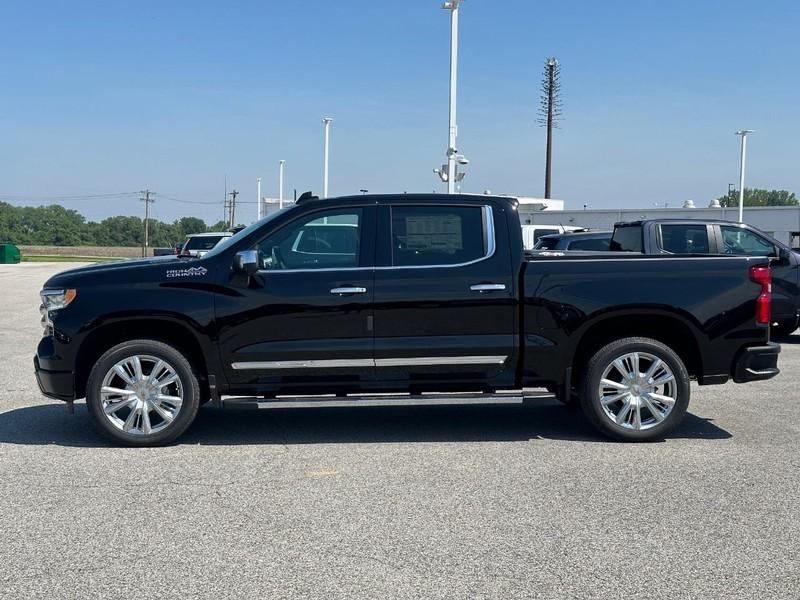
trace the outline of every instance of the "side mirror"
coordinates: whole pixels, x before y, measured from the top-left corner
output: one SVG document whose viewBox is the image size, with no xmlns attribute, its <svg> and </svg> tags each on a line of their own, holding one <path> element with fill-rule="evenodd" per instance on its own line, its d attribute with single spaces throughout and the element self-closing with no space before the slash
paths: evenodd
<svg viewBox="0 0 800 600">
<path fill-rule="evenodd" d="M 237 253 L 234 257 L 234 270 L 237 272 L 243 273 L 249 276 L 255 274 L 258 270 L 258 252 L 255 250 L 245 250 Z"/>
<path fill-rule="evenodd" d="M 778 247 L 777 250 L 777 255 L 781 264 L 791 264 L 791 251 L 786 248 Z"/>
</svg>

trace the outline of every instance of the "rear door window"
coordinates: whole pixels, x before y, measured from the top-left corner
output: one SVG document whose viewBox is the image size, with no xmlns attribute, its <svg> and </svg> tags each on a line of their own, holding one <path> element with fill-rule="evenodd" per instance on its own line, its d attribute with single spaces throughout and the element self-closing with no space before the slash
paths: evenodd
<svg viewBox="0 0 800 600">
<path fill-rule="evenodd" d="M 488 247 L 487 234 L 484 230 L 483 209 L 479 206 L 393 206 L 392 211 L 392 248 L 393 266 L 454 265 L 478 260 L 486 256 Z"/>
<path fill-rule="evenodd" d="M 661 241 L 661 248 L 665 251 L 674 254 L 706 254 L 710 252 L 708 233 L 706 225 L 702 224 L 669 224 L 671 225 L 660 225 Z"/>
</svg>

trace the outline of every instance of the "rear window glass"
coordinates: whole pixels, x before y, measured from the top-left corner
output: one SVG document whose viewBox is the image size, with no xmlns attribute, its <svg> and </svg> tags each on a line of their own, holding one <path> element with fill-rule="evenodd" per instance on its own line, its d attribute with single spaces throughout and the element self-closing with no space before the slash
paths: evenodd
<svg viewBox="0 0 800 600">
<path fill-rule="evenodd" d="M 538 242 L 541 237 L 560 233 L 558 229 L 535 229 L 533 236 L 534 242 Z"/>
<path fill-rule="evenodd" d="M 555 237 L 541 237 L 538 241 L 534 247 L 534 249 L 542 249 L 549 250 L 556 249 L 559 242 L 559 238 Z"/>
<path fill-rule="evenodd" d="M 609 251 L 610 239 L 596 238 L 591 239 L 584 239 L 571 242 L 568 247 L 569 250 L 598 251 Z"/>
<path fill-rule="evenodd" d="M 637 252 L 641 253 L 643 250 L 642 235 L 642 227 L 638 225 L 636 226 L 625 226 L 615 228 L 612 240 L 610 244 L 610 250 L 615 251 Z"/>
<path fill-rule="evenodd" d="M 188 239 L 183 249 L 186 250 L 209 250 L 215 247 L 216 245 L 224 236 L 203 236 L 201 237 L 192 237 Z"/>
<path fill-rule="evenodd" d="M 486 252 L 486 243 L 483 224 L 483 212 L 480 207 L 448 206 L 394 206 L 392 210 L 392 243 L 393 265 L 398 266 L 443 265 L 464 263 L 482 258 Z"/>
<path fill-rule="evenodd" d="M 701 224 L 676 224 L 674 225 L 661 225 L 661 245 L 662 249 L 670 253 L 677 254 L 692 254 L 709 253 L 709 241 L 706 226 Z"/>
</svg>

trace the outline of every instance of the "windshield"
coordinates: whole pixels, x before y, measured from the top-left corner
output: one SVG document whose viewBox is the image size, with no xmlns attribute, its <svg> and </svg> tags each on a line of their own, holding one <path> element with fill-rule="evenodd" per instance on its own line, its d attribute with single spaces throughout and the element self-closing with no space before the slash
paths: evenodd
<svg viewBox="0 0 800 600">
<path fill-rule="evenodd" d="M 209 252 L 204 256 L 207 258 L 213 257 L 223 252 L 229 247 L 265 224 L 271 221 L 276 217 L 283 214 L 288 208 L 288 207 L 279 210 L 253 223 L 242 230 L 238 233 L 221 241 Z"/>
<path fill-rule="evenodd" d="M 219 235 L 221 236 L 201 236 L 189 237 L 183 248 L 184 251 L 189 250 L 210 250 L 215 247 L 218 242 L 226 236 Z"/>
</svg>

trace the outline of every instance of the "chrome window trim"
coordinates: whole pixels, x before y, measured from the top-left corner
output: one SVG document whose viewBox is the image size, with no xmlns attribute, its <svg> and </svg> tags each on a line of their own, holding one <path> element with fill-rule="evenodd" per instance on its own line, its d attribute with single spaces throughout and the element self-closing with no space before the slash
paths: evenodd
<svg viewBox="0 0 800 600">
<path fill-rule="evenodd" d="M 496 252 L 496 240 L 495 225 L 493 217 L 493 208 L 489 205 L 480 205 L 483 214 L 484 226 L 484 234 L 486 238 L 486 254 L 482 257 L 467 262 L 450 264 L 424 265 L 382 266 L 329 268 L 317 269 L 292 269 L 274 270 L 260 269 L 258 273 L 270 274 L 285 273 L 306 273 L 339 271 L 340 272 L 371 271 L 382 271 L 395 270 L 420 269 L 459 268 L 476 264 L 491 259 Z M 397 206 L 418 206 L 402 204 Z M 437 206 L 448 206 L 445 204 Z"/>
<path fill-rule="evenodd" d="M 479 365 L 503 365 L 507 360 L 509 356 L 444 356 L 440 357 L 415 357 L 371 359 L 333 359 L 282 361 L 268 361 L 236 362 L 231 364 L 232 370 L 270 370 L 293 369 L 334 368 L 396 367 L 413 366 Z"/>
</svg>

